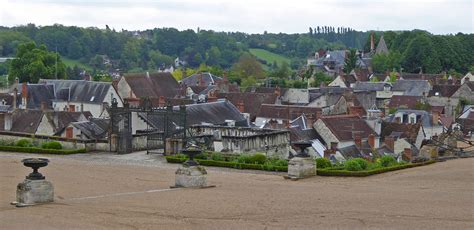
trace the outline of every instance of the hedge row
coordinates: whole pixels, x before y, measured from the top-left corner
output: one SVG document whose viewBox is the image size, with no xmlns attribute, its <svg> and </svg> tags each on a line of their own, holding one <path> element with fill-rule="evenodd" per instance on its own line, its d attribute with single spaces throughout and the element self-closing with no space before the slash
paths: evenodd
<svg viewBox="0 0 474 230">
<path fill-rule="evenodd" d="M 19 152 L 30 153 L 51 154 L 55 154 L 64 155 L 81 153 L 85 153 L 87 152 L 85 148 L 72 150 L 58 149 L 46 149 L 35 147 L 29 147 L 9 146 L 0 146 L 0 151 Z"/>
<path fill-rule="evenodd" d="M 361 171 L 336 170 L 332 169 L 318 169 L 317 171 L 317 175 L 324 176 L 335 176 L 356 177 L 363 177 L 382 173 L 399 170 L 409 168 L 421 166 L 431 164 L 437 162 L 433 160 L 428 161 L 420 163 L 415 163 L 403 165 L 400 165 L 389 167 L 380 168 L 371 170 Z"/>
<path fill-rule="evenodd" d="M 271 169 L 268 167 L 262 164 L 250 164 L 234 162 L 209 160 L 195 159 L 200 165 L 206 166 L 225 167 L 227 168 L 244 169 L 261 170 L 287 172 L 289 167 L 285 166 L 272 166 Z M 166 156 L 166 159 L 168 163 L 182 163 L 186 161 L 186 158 L 176 157 L 170 156 Z"/>
</svg>

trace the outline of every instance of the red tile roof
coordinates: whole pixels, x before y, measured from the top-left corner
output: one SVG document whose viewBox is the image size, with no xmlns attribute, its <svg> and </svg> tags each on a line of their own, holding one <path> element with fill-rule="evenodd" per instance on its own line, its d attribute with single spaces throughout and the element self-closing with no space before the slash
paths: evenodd
<svg viewBox="0 0 474 230">
<path fill-rule="evenodd" d="M 371 134 L 377 135 L 367 124 L 365 121 L 358 116 L 350 115 L 339 115 L 335 116 L 328 116 L 320 118 L 324 123 L 339 140 L 340 141 L 344 141 L 353 140 L 355 134 L 359 134 L 363 138 L 367 138 Z"/>
<path fill-rule="evenodd" d="M 415 109 L 417 103 L 422 97 L 415 96 L 411 96 L 395 95 L 396 96 L 392 96 L 392 97 L 389 104 L 388 105 L 389 108 L 402 108 Z"/>
<path fill-rule="evenodd" d="M 300 116 L 304 113 L 307 116 L 317 117 L 317 113 L 321 113 L 322 109 L 321 108 L 313 107 L 286 105 L 262 104 L 259 111 L 257 117 L 271 118 L 276 119 L 293 120 Z"/>
</svg>

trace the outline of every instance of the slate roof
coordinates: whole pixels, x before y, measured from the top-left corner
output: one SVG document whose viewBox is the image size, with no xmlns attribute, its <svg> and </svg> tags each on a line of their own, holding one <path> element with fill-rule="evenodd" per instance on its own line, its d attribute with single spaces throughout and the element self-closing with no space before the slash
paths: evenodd
<svg viewBox="0 0 474 230">
<path fill-rule="evenodd" d="M 274 87 L 247 87 L 245 90 L 245 92 L 260 93 L 275 93 L 278 89 Z M 279 88 L 280 92 L 280 96 L 284 95 L 288 89 L 286 88 Z"/>
<path fill-rule="evenodd" d="M 383 35 L 382 35 L 376 48 L 375 53 L 378 54 L 386 54 L 390 51 L 388 49 L 385 41 Z"/>
<path fill-rule="evenodd" d="M 58 111 L 48 111 L 44 113 L 52 126 L 55 132 L 56 133 L 62 130 L 67 127 L 70 123 L 80 121 L 82 116 L 86 119 L 90 117 L 92 117 L 92 115 L 89 111 L 85 112 L 78 112 Z"/>
<path fill-rule="evenodd" d="M 313 93 L 328 94 L 326 93 L 337 94 L 341 94 L 345 92 L 351 91 L 350 89 L 338 87 L 319 87 L 321 88 L 317 88 L 309 89 L 310 94 Z"/>
<path fill-rule="evenodd" d="M 18 109 L 12 112 L 12 124 L 11 131 L 16 132 L 28 133 L 32 134 L 36 133 L 36 131 L 40 123 L 43 116 L 43 112 L 40 110 L 32 110 Z"/>
<path fill-rule="evenodd" d="M 282 119 L 286 120 L 289 119 L 291 120 L 295 119 L 303 114 L 307 116 L 310 115 L 315 118 L 317 113 L 322 111 L 322 108 L 312 107 L 301 106 L 287 105 L 263 104 L 262 104 L 258 113 L 257 112 L 257 117 L 268 118 L 278 119 Z"/>
<path fill-rule="evenodd" d="M 181 80 L 181 83 L 183 83 L 188 86 L 198 86 L 202 85 L 200 83 L 201 80 L 203 82 L 203 86 L 215 85 L 218 81 L 222 81 L 222 78 L 214 75 L 208 72 L 204 72 L 202 73 L 198 73 L 192 74 L 192 75 Z"/>
<path fill-rule="evenodd" d="M 236 126 L 247 127 L 248 125 L 246 119 L 234 105 L 227 101 L 218 101 L 216 102 L 186 105 L 186 114 L 187 112 L 186 122 L 188 126 L 195 125 L 201 125 L 202 123 L 206 123 L 216 125 L 225 125 L 227 120 L 233 120 L 236 122 Z M 151 115 L 147 117 L 145 113 L 137 113 L 140 117 L 154 127 L 161 130 L 164 126 L 162 116 L 151 116 Z M 174 106 L 172 110 L 179 110 L 179 106 Z M 179 125 L 179 121 L 175 121 L 176 125 Z"/>
<path fill-rule="evenodd" d="M 230 101 L 233 105 L 238 106 L 239 103 L 243 102 L 244 106 L 244 112 L 250 114 L 250 121 L 254 121 L 259 111 L 262 104 L 274 104 L 277 98 L 276 94 L 272 93 L 219 93 L 217 98 L 225 98 Z"/>
<path fill-rule="evenodd" d="M 402 109 L 398 109 L 395 113 L 396 114 L 400 112 L 404 114 L 409 114 L 414 113 L 418 118 L 418 115 L 421 119 L 421 122 L 424 127 L 429 127 L 433 126 L 432 121 L 431 115 L 426 111 L 422 110 L 403 109 Z M 393 122 L 397 121 L 396 120 L 395 116 L 391 116 L 391 117 L 390 121 Z"/>
<path fill-rule="evenodd" d="M 450 97 L 460 88 L 460 85 L 433 85 L 432 90 L 430 90 L 428 96 Z"/>
<path fill-rule="evenodd" d="M 166 72 L 161 72 L 159 73 L 152 73 L 126 74 L 124 77 L 125 80 L 131 88 L 133 92 L 137 98 L 148 97 L 153 98 L 158 98 L 161 96 L 173 98 L 178 94 L 179 84 L 171 74 Z"/>
<path fill-rule="evenodd" d="M 336 115 L 334 116 L 328 116 L 320 118 L 324 123 L 338 139 L 340 141 L 344 141 L 353 140 L 353 133 L 356 132 L 361 135 L 362 138 L 366 138 L 371 134 L 377 135 L 367 124 L 364 120 L 357 116 L 351 115 Z"/>
<path fill-rule="evenodd" d="M 383 91 L 385 85 L 391 85 L 390 83 L 382 82 L 356 82 L 353 88 L 354 91 Z"/>
<path fill-rule="evenodd" d="M 404 95 L 411 96 L 423 96 L 427 95 L 431 88 L 431 86 L 427 80 L 397 80 L 393 85 L 392 91 L 403 91 Z"/>
<path fill-rule="evenodd" d="M 28 98 L 27 104 L 27 108 L 30 109 L 40 109 L 41 107 L 41 102 L 46 102 L 48 107 L 52 107 L 52 102 L 55 98 L 54 85 L 50 84 L 27 84 L 27 93 L 28 91 L 27 100 Z M 20 87 L 20 92 L 23 88 L 24 87 Z M 21 95 L 19 95 L 19 98 L 21 98 Z"/>
<path fill-rule="evenodd" d="M 45 83 L 49 85 L 53 85 L 54 87 L 55 100 L 62 101 L 82 102 L 87 103 L 102 103 L 108 95 L 107 94 L 109 90 L 112 86 L 112 84 L 108 82 L 101 82 L 78 80 L 64 80 L 42 79 L 39 83 Z M 41 93 L 44 94 L 44 92 Z"/>
<path fill-rule="evenodd" d="M 401 108 L 416 109 L 416 106 L 417 102 L 423 97 L 415 96 L 395 95 L 390 99 L 390 101 L 388 105 L 389 108 Z"/>
<path fill-rule="evenodd" d="M 71 123 L 71 125 L 80 130 L 81 130 L 81 133 L 85 135 L 88 139 L 102 139 L 106 138 L 109 125 L 110 121 L 109 119 L 91 119 L 90 121 L 86 121 L 78 122 Z"/>
</svg>

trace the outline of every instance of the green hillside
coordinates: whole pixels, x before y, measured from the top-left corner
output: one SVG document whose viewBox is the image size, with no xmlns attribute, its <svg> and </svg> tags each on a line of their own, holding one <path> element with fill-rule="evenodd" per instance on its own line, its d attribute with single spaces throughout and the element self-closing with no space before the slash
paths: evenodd
<svg viewBox="0 0 474 230">
<path fill-rule="evenodd" d="M 275 60 L 279 66 L 284 62 L 288 62 L 286 63 L 290 64 L 290 59 L 284 56 L 262 49 L 249 49 L 250 53 L 258 58 L 266 61 L 268 66 L 272 65 L 272 64 Z"/>
<path fill-rule="evenodd" d="M 92 67 L 77 60 L 71 59 L 65 57 L 61 57 L 61 59 L 65 65 L 72 68 L 73 67 L 76 65 L 79 67 L 89 71 L 93 70 L 92 69 Z"/>
</svg>

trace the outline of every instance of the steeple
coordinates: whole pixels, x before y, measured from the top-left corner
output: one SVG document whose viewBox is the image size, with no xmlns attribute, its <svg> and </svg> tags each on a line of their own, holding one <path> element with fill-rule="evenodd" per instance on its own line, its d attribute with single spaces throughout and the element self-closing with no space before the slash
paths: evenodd
<svg viewBox="0 0 474 230">
<path fill-rule="evenodd" d="M 388 54 L 389 52 L 389 51 L 385 42 L 383 35 L 382 35 L 377 46 L 376 51 L 375 49 L 375 54 Z"/>
</svg>

